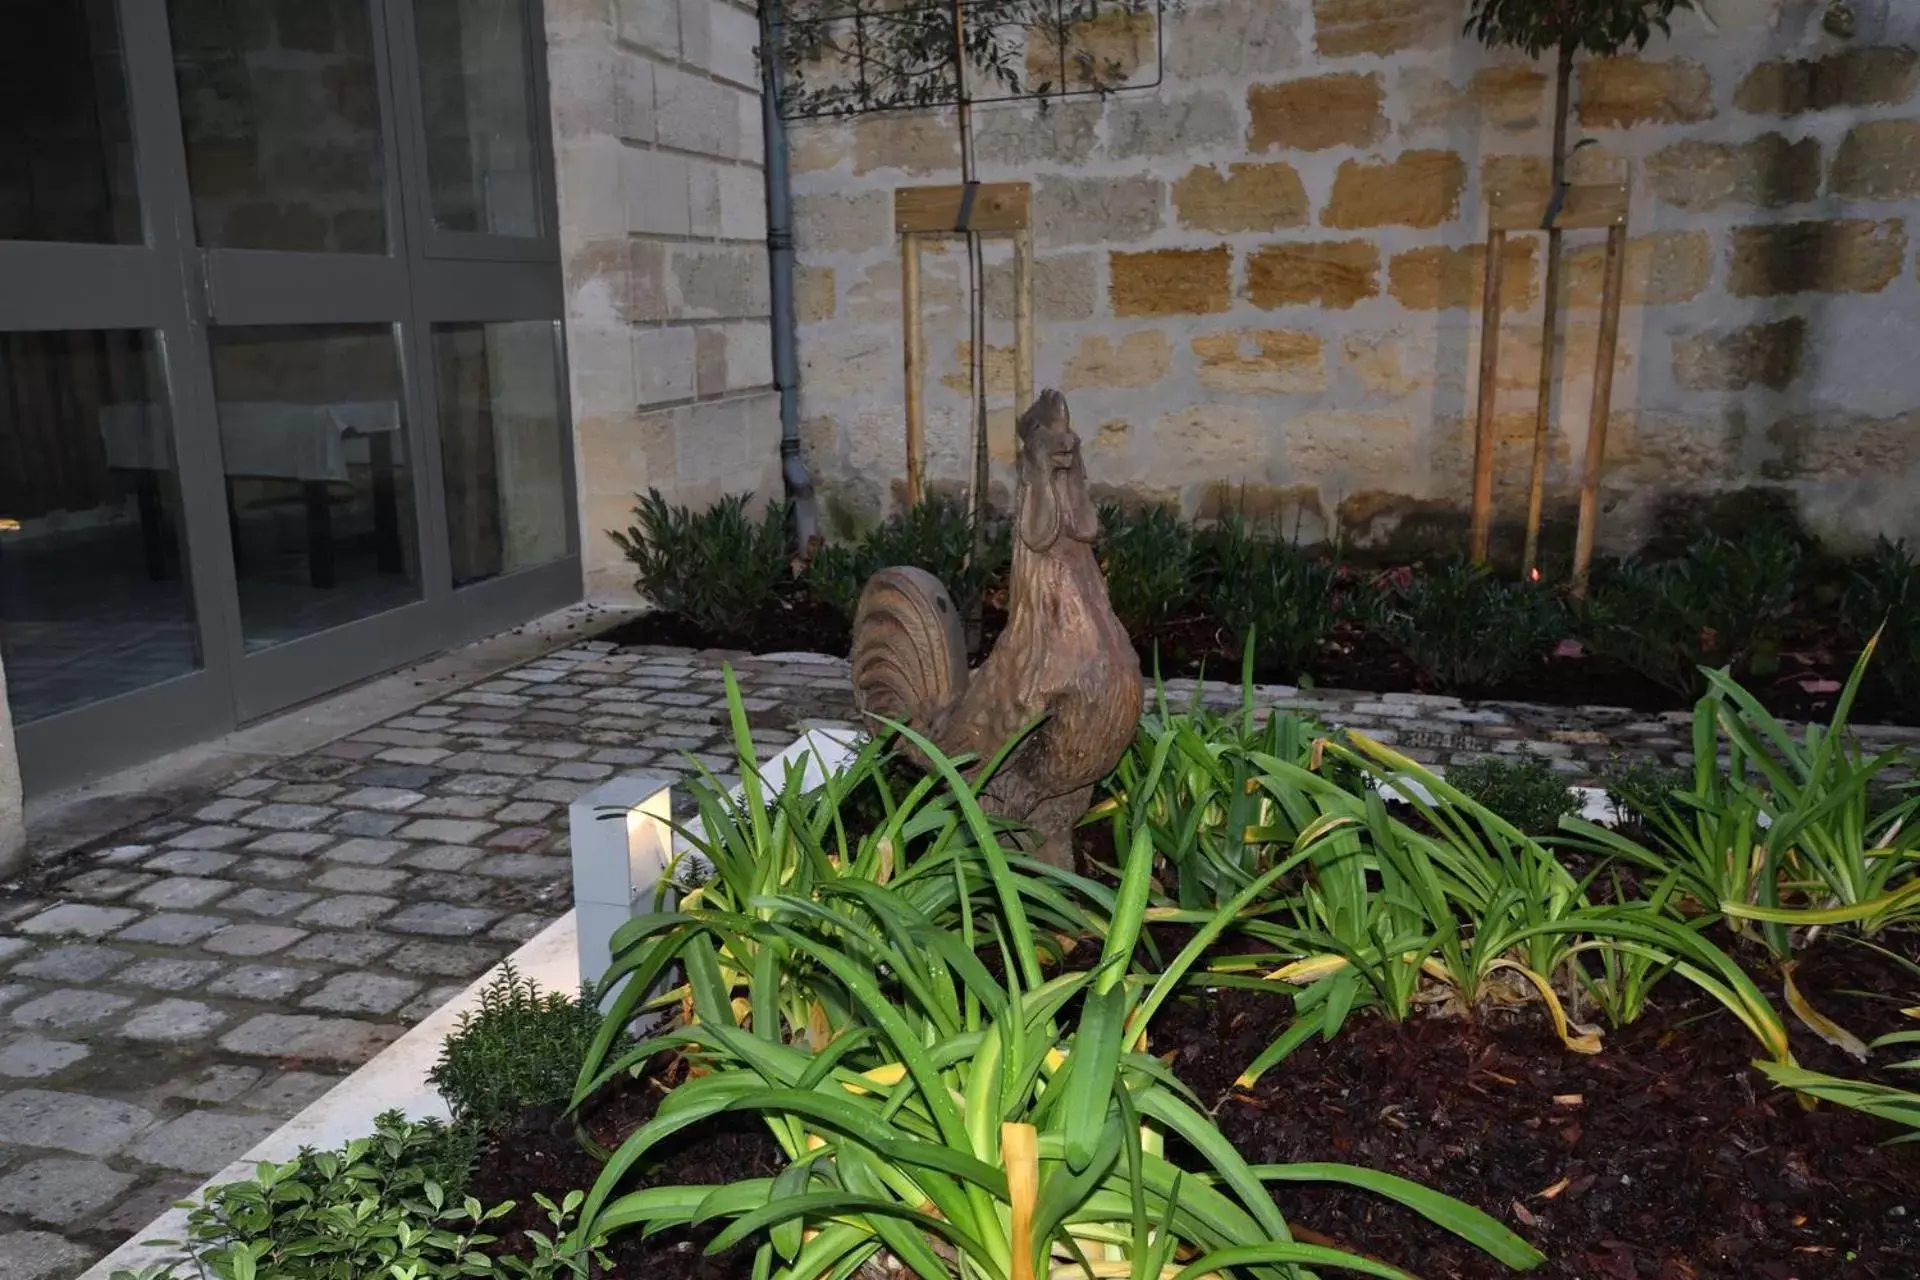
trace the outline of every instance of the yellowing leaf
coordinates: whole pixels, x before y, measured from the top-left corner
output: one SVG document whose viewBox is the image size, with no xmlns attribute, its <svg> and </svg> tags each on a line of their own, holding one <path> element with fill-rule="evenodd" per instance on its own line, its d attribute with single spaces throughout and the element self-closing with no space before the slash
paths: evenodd
<svg viewBox="0 0 1920 1280">
<path fill-rule="evenodd" d="M 1308 985 L 1347 967 L 1349 962 L 1344 956 L 1329 953 L 1296 961 L 1268 973 L 1264 979 L 1270 981 L 1283 981 L 1299 985 Z"/>
<path fill-rule="evenodd" d="M 1808 1002 L 1793 980 L 1793 972 L 1799 962 L 1789 961 L 1781 965 L 1786 1003 L 1804 1025 L 1832 1045 L 1860 1061 L 1866 1061 L 1870 1055 L 1867 1045 L 1856 1036 L 1822 1014 Z"/>
<path fill-rule="evenodd" d="M 1585 1054 L 1598 1054 L 1602 1049 L 1601 1036 L 1598 1028 L 1570 1022 L 1559 998 L 1545 977 L 1534 970 L 1513 960 L 1501 958 L 1490 963 L 1489 970 L 1506 970 L 1517 974 L 1533 986 L 1546 1006 L 1558 1036 L 1570 1051 Z"/>
</svg>

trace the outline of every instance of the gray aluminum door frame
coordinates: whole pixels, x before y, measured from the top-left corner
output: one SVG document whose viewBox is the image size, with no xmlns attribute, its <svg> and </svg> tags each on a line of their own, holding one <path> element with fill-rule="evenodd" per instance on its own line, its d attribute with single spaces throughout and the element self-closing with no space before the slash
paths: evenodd
<svg viewBox="0 0 1920 1280">
<path fill-rule="evenodd" d="M 0 243 L 0 330 L 137 329 L 157 334 L 171 408 L 186 576 L 202 659 L 197 671 L 16 727 L 29 794 L 69 785 L 198 740 L 581 599 L 582 585 L 574 467 L 541 0 L 525 0 L 530 110 L 542 235 L 533 240 L 439 231 L 431 218 L 420 79 L 410 0 L 367 0 L 381 120 L 388 242 L 385 256 L 198 248 L 165 0 L 117 0 L 145 244 Z M 244 651 L 211 365 L 211 327 L 348 323 L 390 324 L 395 335 L 411 471 L 420 599 L 399 608 L 249 654 Z M 553 324 L 567 539 L 565 556 L 553 562 L 454 590 L 446 528 L 432 325 L 476 321 L 544 321 Z"/>
</svg>

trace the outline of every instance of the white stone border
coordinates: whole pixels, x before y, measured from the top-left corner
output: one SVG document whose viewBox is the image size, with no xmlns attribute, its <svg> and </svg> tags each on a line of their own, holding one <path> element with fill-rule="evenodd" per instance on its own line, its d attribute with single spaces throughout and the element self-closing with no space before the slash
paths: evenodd
<svg viewBox="0 0 1920 1280">
<path fill-rule="evenodd" d="M 291 1161 L 303 1146 L 326 1151 L 372 1133 L 376 1116 L 397 1109 L 414 1118 L 447 1118 L 447 1107 L 427 1077 L 462 1013 L 477 1007 L 481 990 L 496 978 L 507 963 L 548 991 L 578 991 L 581 972 L 577 916 L 570 911 L 411 1029 L 288 1122 L 201 1185 L 190 1198 L 196 1199 L 213 1186 L 250 1179 L 259 1163 Z M 858 751 L 858 737 L 846 731 L 812 729 L 760 768 L 761 777 L 771 787 L 784 783 L 788 763 L 804 759 L 807 785 L 814 785 L 830 770 L 840 768 Z M 144 1241 L 187 1238 L 187 1211 L 172 1207 L 82 1274 L 81 1280 L 106 1280 L 118 1270 L 136 1271 L 178 1257 L 178 1249 L 146 1247 Z M 685 847 L 686 836 L 679 836 L 675 848 Z"/>
</svg>

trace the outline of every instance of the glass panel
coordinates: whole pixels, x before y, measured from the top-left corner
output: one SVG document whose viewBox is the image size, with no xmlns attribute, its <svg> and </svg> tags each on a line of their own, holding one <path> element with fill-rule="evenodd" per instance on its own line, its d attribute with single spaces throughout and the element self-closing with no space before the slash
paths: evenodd
<svg viewBox="0 0 1920 1280">
<path fill-rule="evenodd" d="M 385 325 L 213 329 L 214 377 L 244 639 L 250 652 L 398 607 L 419 598 L 413 484 L 406 449 L 401 374 L 393 330 Z"/>
<path fill-rule="evenodd" d="M 416 0 L 415 6 L 433 217 L 437 226 L 448 230 L 534 238 L 540 233 L 532 124 L 525 0 Z"/>
<path fill-rule="evenodd" d="M 133 144 L 115 0 L 63 0 L 57 4 L 16 0 L 0 9 L 0 240 L 139 243 L 143 238 L 135 177 Z"/>
<path fill-rule="evenodd" d="M 454 585 L 461 586 L 559 559 L 566 554 L 565 439 L 562 431 L 554 325 L 549 322 L 435 325 L 432 333 L 438 385 L 449 541 Z"/>
<path fill-rule="evenodd" d="M 157 340 L 143 331 L 0 333 L 0 643 L 15 719 L 31 721 L 192 672 L 201 662 L 186 573 L 172 426 Z"/>
<path fill-rule="evenodd" d="M 204 247 L 384 254 L 387 242 L 380 119 L 368 0 L 168 0 L 173 50 L 199 243 Z"/>
</svg>

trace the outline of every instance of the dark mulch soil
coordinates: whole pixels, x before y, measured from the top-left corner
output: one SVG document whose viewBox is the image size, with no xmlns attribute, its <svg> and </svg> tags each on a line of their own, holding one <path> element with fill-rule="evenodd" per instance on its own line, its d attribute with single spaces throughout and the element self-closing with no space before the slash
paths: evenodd
<svg viewBox="0 0 1920 1280">
<path fill-rule="evenodd" d="M 1566 1053 L 1537 1014 L 1518 1010 L 1475 1024 L 1434 1016 L 1398 1026 L 1368 1015 L 1354 1020 L 1330 1043 L 1314 1040 L 1247 1092 L 1232 1086 L 1237 1072 L 1286 1024 L 1288 1001 L 1235 990 L 1172 1008 L 1154 1025 L 1153 1046 L 1214 1111 L 1234 1145 L 1253 1162 L 1334 1160 L 1397 1173 L 1479 1206 L 1537 1244 L 1549 1257 L 1538 1275 L 1575 1280 L 1802 1280 L 1920 1276 L 1920 1150 L 1882 1145 L 1898 1131 L 1859 1114 L 1825 1105 L 1809 1113 L 1749 1067 L 1757 1046 L 1735 1020 L 1689 987 L 1669 982 L 1639 1025 L 1609 1034 L 1602 1055 Z M 1303 1237 L 1372 1253 L 1425 1277 L 1479 1278 L 1510 1273 L 1413 1213 L 1359 1192 L 1287 1186 L 1276 1197 Z M 1800 984 L 1825 1012 L 1867 1037 L 1899 1024 L 1896 1002 L 1911 999 L 1912 979 L 1862 950 L 1833 946 L 1803 967 Z M 1795 1027 L 1796 1051 L 1803 1065 L 1852 1076 L 1865 1070 Z M 1887 994 L 1889 1001 L 1842 994 L 1858 986 Z"/>
<path fill-rule="evenodd" d="M 524 1233 L 531 1230 L 553 1235 L 545 1212 L 532 1198 L 541 1192 L 558 1205 L 569 1191 L 591 1189 L 601 1167 L 579 1143 L 572 1120 L 552 1108 L 535 1108 L 495 1137 L 480 1159 L 467 1192 L 490 1206 L 511 1199 L 517 1207 L 496 1226 L 505 1253 L 526 1257 L 533 1251 Z M 777 1174 L 785 1158 L 761 1121 L 750 1117 L 722 1115 L 655 1147 L 657 1158 L 626 1179 L 622 1192 L 660 1186 L 722 1183 Z M 648 1280 L 730 1280 L 751 1275 L 753 1248 L 746 1245 L 709 1258 L 704 1251 L 721 1225 L 667 1230 L 643 1239 L 638 1231 L 620 1232 L 608 1246 L 612 1276 Z M 594 1140 L 610 1151 L 652 1117 L 667 1087 L 685 1064 L 656 1058 L 657 1073 L 617 1080 L 589 1105 L 585 1123 Z"/>
</svg>

